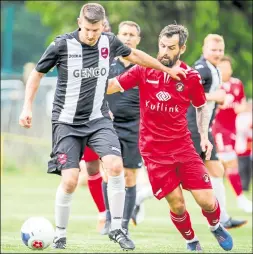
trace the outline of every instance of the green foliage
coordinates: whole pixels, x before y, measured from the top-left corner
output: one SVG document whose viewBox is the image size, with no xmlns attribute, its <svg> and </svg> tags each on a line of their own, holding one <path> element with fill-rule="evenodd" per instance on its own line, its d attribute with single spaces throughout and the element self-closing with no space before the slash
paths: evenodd
<svg viewBox="0 0 253 254">
<path fill-rule="evenodd" d="M 232 56 L 235 60 L 234 69 L 234 75 L 243 81 L 247 95 L 252 97 L 252 11 L 252 1 L 96 1 L 104 6 L 114 32 L 117 33 L 117 27 L 120 22 L 124 20 L 131 20 L 137 22 L 142 28 L 140 49 L 155 57 L 157 53 L 157 38 L 162 28 L 169 23 L 176 23 L 185 25 L 189 31 L 189 37 L 187 45 L 188 50 L 182 57 L 190 66 L 201 56 L 203 39 L 210 33 L 218 33 L 224 37 L 226 45 L 226 53 Z M 32 12 L 39 14 L 44 25 L 51 28 L 52 32 L 45 44 L 49 44 L 52 39 L 57 35 L 71 31 L 77 28 L 76 20 L 79 15 L 80 8 L 86 2 L 72 1 L 26 1 L 26 7 Z"/>
</svg>

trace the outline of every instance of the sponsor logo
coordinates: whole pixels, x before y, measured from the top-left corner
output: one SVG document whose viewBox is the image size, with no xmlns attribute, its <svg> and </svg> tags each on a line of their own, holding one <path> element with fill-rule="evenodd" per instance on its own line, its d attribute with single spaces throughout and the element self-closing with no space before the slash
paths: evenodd
<svg viewBox="0 0 253 254">
<path fill-rule="evenodd" d="M 80 54 L 70 54 L 69 53 L 68 58 L 80 58 L 83 56 Z"/>
<path fill-rule="evenodd" d="M 203 177 L 204 182 L 208 183 L 209 181 L 210 183 L 210 179 L 208 175 L 208 174 L 204 174 Z"/>
<path fill-rule="evenodd" d="M 169 93 L 167 92 L 161 91 L 157 93 L 156 96 L 157 97 L 159 101 L 168 101 L 171 97 Z"/>
<path fill-rule="evenodd" d="M 180 82 L 176 84 L 176 90 L 180 92 L 182 92 L 184 89 L 184 84 Z"/>
<path fill-rule="evenodd" d="M 197 65 L 193 68 L 197 69 L 195 70 L 200 69 L 205 67 L 201 64 Z"/>
<path fill-rule="evenodd" d="M 67 155 L 63 153 L 62 154 L 58 154 L 57 158 L 58 156 L 57 160 L 61 165 L 65 164 L 67 161 Z"/>
<path fill-rule="evenodd" d="M 94 67 L 96 68 L 87 68 L 76 70 L 73 71 L 73 76 L 77 78 L 81 77 L 82 78 L 87 78 L 103 76 L 107 75 L 107 69 L 105 68 L 101 68 L 101 69 L 98 67 Z"/>
<path fill-rule="evenodd" d="M 146 79 L 146 82 L 152 84 L 159 84 L 159 80 L 152 80 Z"/>
<path fill-rule="evenodd" d="M 149 101 L 146 100 L 146 105 L 145 103 L 146 108 L 147 108 L 153 111 L 162 112 L 177 113 L 179 112 L 179 108 L 178 105 L 172 106 L 170 106 L 165 103 L 158 102 L 154 104 L 153 102 L 153 104 Z"/>
<path fill-rule="evenodd" d="M 103 58 L 107 58 L 108 56 L 109 51 L 108 48 L 104 47 L 102 48 L 101 49 L 101 55 Z"/>
</svg>

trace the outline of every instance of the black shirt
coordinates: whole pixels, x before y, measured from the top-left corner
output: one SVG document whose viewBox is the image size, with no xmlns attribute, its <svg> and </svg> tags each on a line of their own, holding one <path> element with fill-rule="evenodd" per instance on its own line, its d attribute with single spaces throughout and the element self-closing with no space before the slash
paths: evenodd
<svg viewBox="0 0 253 254">
<path fill-rule="evenodd" d="M 202 56 L 200 59 L 195 62 L 193 68 L 198 71 L 201 77 L 205 93 L 216 91 L 219 87 L 222 81 L 221 79 L 221 75 L 219 70 Z M 187 115 L 188 125 L 189 128 L 192 133 L 193 136 L 198 134 L 198 130 L 196 120 L 196 108 L 195 108 L 191 105 L 188 109 Z M 210 119 L 209 126 L 210 126 L 215 115 L 216 104 L 215 101 L 208 101 L 207 104 L 209 109 Z"/>
<path fill-rule="evenodd" d="M 137 86 L 133 88 L 123 92 L 123 93 L 119 92 L 114 94 L 108 95 L 106 95 L 106 99 L 109 103 L 109 107 L 113 114 L 115 123 L 116 122 L 121 122 L 134 120 L 139 119 L 140 114 L 139 103 L 139 90 L 138 86 Z M 121 59 L 115 59 L 112 64 L 110 68 L 110 71 L 109 78 L 112 78 L 117 76 L 126 71 L 134 66 L 133 64 L 128 65 L 130 66 L 125 67 L 125 65 L 119 60 Z"/>
</svg>

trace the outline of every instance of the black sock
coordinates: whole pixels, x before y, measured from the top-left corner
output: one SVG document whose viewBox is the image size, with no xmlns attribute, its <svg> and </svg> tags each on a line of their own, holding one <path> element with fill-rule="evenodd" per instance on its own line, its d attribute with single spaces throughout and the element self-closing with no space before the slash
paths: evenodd
<svg viewBox="0 0 253 254">
<path fill-rule="evenodd" d="M 107 183 L 103 181 L 102 183 L 102 187 L 104 199 L 106 210 L 106 220 L 112 221 L 111 220 L 111 216 L 109 207 L 109 203 L 107 191 Z"/>
<path fill-rule="evenodd" d="M 122 223 L 122 227 L 128 229 L 128 225 L 132 215 L 135 204 L 136 198 L 136 185 L 132 187 L 126 187 L 126 191 L 125 202 L 124 210 Z"/>
</svg>

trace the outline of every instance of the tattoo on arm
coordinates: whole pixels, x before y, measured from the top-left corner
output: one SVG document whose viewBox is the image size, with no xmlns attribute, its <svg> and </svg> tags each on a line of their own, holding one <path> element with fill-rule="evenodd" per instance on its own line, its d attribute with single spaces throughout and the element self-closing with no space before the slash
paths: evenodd
<svg viewBox="0 0 253 254">
<path fill-rule="evenodd" d="M 208 133 L 209 123 L 210 119 L 209 112 L 207 104 L 205 104 L 205 105 L 196 109 L 197 116 L 196 118 L 197 122 L 198 130 L 201 136 L 201 137 L 208 138 Z"/>
</svg>

